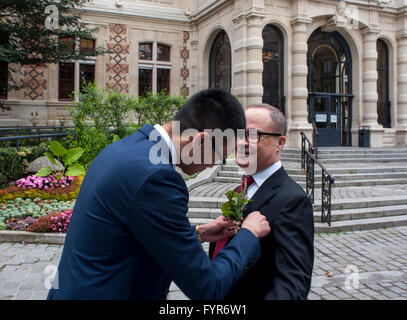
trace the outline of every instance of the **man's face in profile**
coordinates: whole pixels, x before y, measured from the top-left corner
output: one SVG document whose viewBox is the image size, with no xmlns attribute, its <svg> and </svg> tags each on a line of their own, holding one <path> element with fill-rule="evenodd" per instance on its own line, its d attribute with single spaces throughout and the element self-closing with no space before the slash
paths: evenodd
<svg viewBox="0 0 407 320">
<path fill-rule="evenodd" d="M 273 122 L 271 116 L 270 111 L 264 108 L 258 107 L 254 107 L 246 110 L 245 115 L 246 115 L 247 133 L 245 139 L 238 139 L 238 147 L 236 152 L 237 158 L 237 164 L 245 171 L 249 171 L 250 168 L 256 168 L 256 172 L 246 172 L 246 174 L 253 174 L 262 170 L 280 160 L 281 152 L 286 140 L 285 136 L 278 137 L 274 136 L 261 134 L 262 132 L 267 133 L 280 133 L 273 129 Z"/>
</svg>

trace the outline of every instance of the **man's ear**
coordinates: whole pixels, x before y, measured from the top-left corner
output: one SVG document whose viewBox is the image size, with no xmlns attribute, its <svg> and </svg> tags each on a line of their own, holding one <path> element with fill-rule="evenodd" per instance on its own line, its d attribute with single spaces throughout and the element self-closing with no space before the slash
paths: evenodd
<svg viewBox="0 0 407 320">
<path fill-rule="evenodd" d="M 282 150 L 286 143 L 287 139 L 287 137 L 285 136 L 281 136 L 280 138 L 279 136 L 278 144 L 281 149 Z"/>
</svg>

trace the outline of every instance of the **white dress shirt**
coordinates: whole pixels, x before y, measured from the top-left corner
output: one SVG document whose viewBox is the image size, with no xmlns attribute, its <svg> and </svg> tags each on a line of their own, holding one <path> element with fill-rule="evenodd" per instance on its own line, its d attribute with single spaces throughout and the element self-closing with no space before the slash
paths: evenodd
<svg viewBox="0 0 407 320">
<path fill-rule="evenodd" d="M 154 127 L 159 133 L 166 143 L 170 151 L 172 160 L 173 167 L 175 168 L 177 161 L 177 156 L 176 151 L 174 145 L 165 129 L 160 125 L 158 124 L 157 123 Z"/>
<path fill-rule="evenodd" d="M 254 174 L 252 176 L 254 179 L 254 183 L 249 186 L 247 190 L 247 198 L 251 200 L 252 197 L 257 191 L 264 182 L 273 174 L 282 167 L 281 161 L 280 160 L 278 161 L 272 165 L 266 168 L 261 171 Z"/>
</svg>

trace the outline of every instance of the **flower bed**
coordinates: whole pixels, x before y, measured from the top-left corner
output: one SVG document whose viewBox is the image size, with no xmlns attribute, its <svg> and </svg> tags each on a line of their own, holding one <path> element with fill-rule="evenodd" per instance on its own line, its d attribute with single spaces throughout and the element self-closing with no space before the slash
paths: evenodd
<svg viewBox="0 0 407 320">
<path fill-rule="evenodd" d="M 20 181 L 16 186 L 11 186 L 4 189 L 0 190 L 0 203 L 3 203 L 9 200 L 13 200 L 18 198 L 27 199 L 34 199 L 38 198 L 44 200 L 51 200 L 66 201 L 76 199 L 83 180 L 83 176 L 77 177 L 69 177 L 64 181 L 69 182 L 69 184 L 60 182 L 56 188 L 53 181 L 45 183 L 45 180 L 37 180 L 40 178 L 24 178 L 24 182 Z M 49 186 L 54 185 L 54 188 Z M 45 187 L 49 187 L 46 190 Z"/>
<path fill-rule="evenodd" d="M 83 180 L 83 176 L 75 177 L 64 177 L 58 181 L 54 176 L 40 177 L 33 175 L 15 181 L 17 186 L 11 186 L 4 189 L 0 190 L 0 230 L 11 230 L 41 232 L 66 232 L 68 227 L 73 208 Z"/>
<path fill-rule="evenodd" d="M 71 214 L 76 200 L 64 201 L 33 199 L 24 199 L 18 198 L 0 204 L 0 230 L 11 230 L 41 232 L 65 232 L 69 223 L 69 220 L 64 215 Z M 67 223 L 61 228 L 59 227 L 58 222 L 65 222 L 67 219 Z M 56 223 L 56 227 L 52 228 L 52 223 Z M 58 216 L 57 220 L 50 218 Z"/>
<path fill-rule="evenodd" d="M 63 189 L 67 187 L 74 179 L 74 177 L 67 177 L 63 176 L 59 181 L 54 175 L 52 175 L 45 177 L 37 177 L 36 175 L 32 175 L 25 178 L 20 179 L 16 181 L 16 186 L 25 189 L 35 189 L 44 190 L 61 188 Z"/>
</svg>

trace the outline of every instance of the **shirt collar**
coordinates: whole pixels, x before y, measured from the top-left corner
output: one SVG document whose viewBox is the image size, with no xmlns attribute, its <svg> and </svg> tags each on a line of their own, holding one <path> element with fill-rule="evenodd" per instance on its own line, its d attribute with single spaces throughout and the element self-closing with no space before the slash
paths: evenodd
<svg viewBox="0 0 407 320">
<path fill-rule="evenodd" d="M 281 161 L 279 160 L 272 165 L 264 169 L 263 170 L 252 175 L 257 186 L 260 188 L 261 185 L 273 174 L 282 167 Z"/>
<path fill-rule="evenodd" d="M 171 155 L 173 167 L 174 165 L 174 168 L 177 162 L 177 156 L 176 151 L 174 145 L 165 129 L 160 125 L 158 124 L 157 123 L 154 127 L 160 134 L 166 143 L 169 148 Z"/>
</svg>

